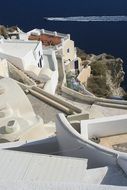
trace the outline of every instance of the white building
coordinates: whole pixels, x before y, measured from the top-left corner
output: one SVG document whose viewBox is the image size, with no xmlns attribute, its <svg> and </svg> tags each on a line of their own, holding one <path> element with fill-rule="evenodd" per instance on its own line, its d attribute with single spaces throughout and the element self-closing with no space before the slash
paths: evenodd
<svg viewBox="0 0 127 190">
<path fill-rule="evenodd" d="M 46 80 L 45 83 L 46 81 L 45 87 L 44 85 L 44 90 L 50 93 L 55 94 L 55 91 L 57 87 L 58 83 L 58 79 L 59 75 L 58 70 L 58 63 L 56 58 L 55 51 L 52 49 L 43 49 L 43 53 L 44 63 L 43 69 L 41 70 L 40 75 L 43 79 L 43 81 Z M 44 80 L 44 75 L 45 75 L 45 79 Z"/>
<path fill-rule="evenodd" d="M 59 33 L 55 31 L 56 32 L 49 31 L 42 29 L 34 29 L 30 31 L 27 34 L 29 40 L 38 40 L 42 41 L 43 46 L 49 47 L 50 45 L 50 48 L 55 46 L 56 50 L 60 50 L 62 55 L 65 62 L 69 60 L 72 61 L 77 57 L 76 54 L 75 46 L 74 45 L 74 41 L 70 39 L 70 35 L 69 34 L 65 34 Z"/>
<path fill-rule="evenodd" d="M 41 68 L 43 65 L 43 55 L 42 46 L 40 42 L 30 41 L 12 40 L 1 40 L 0 43 L 0 58 L 6 59 L 12 63 L 17 67 L 22 70 L 28 70 L 28 69 L 30 65 L 37 66 Z"/>
<path fill-rule="evenodd" d="M 70 40 L 70 35 L 53 32 L 42 29 L 43 30 L 35 29 L 23 35 L 19 35 L 20 39 L 18 40 L 1 40 L 0 43 L 0 58 L 6 59 L 17 67 L 22 70 L 29 75 L 29 76 L 37 81 L 44 83 L 43 88 L 48 92 L 54 95 L 57 88 L 58 82 L 59 77 L 60 79 L 60 66 L 58 65 L 62 65 L 63 70 L 67 73 L 71 71 L 75 72 L 80 69 L 80 62 L 76 54 L 76 50 L 74 45 L 74 41 Z"/>
<path fill-rule="evenodd" d="M 51 48 L 55 50 L 56 54 L 57 55 L 61 56 L 62 60 L 64 64 L 65 70 L 68 72 L 72 70 L 76 70 L 79 69 L 80 71 L 80 64 L 81 60 L 77 57 L 75 45 L 73 40 L 70 39 L 70 35 L 69 34 L 65 34 L 59 33 L 55 31 L 56 32 L 49 31 L 42 29 L 34 29 L 30 31 L 27 34 L 29 40 L 37 40 L 42 42 L 43 46 L 44 47 Z"/>
<path fill-rule="evenodd" d="M 48 64 L 50 67 L 54 67 L 55 65 L 56 73 L 54 73 L 53 82 L 54 86 L 55 84 L 55 87 L 59 80 L 59 82 L 58 86 L 60 87 L 62 85 L 62 81 L 64 81 L 65 84 L 66 82 L 66 73 L 72 72 L 77 75 L 81 69 L 80 64 L 81 66 L 81 60 L 77 56 L 75 45 L 73 40 L 70 39 L 70 35 L 68 34 L 64 34 L 56 32 L 49 31 L 42 29 L 34 29 L 25 34 L 27 35 L 29 40 L 32 40 L 41 41 L 42 43 L 43 48 L 44 52 L 44 60 L 45 64 L 44 67 L 47 67 Z M 51 86 L 53 85 L 50 82 Z M 64 73 L 64 77 L 63 74 L 60 73 Z"/>
<path fill-rule="evenodd" d="M 18 68 L 22 70 L 26 73 L 32 78 L 37 81 L 44 83 L 44 90 L 52 94 L 55 94 L 55 91 L 57 87 L 58 79 L 58 68 L 55 53 L 56 52 L 51 49 L 45 49 L 43 52 L 42 43 L 38 41 L 33 41 L 13 40 L 1 40 L 0 43 L 0 57 L 1 59 L 5 59 L 7 60 Z"/>
</svg>

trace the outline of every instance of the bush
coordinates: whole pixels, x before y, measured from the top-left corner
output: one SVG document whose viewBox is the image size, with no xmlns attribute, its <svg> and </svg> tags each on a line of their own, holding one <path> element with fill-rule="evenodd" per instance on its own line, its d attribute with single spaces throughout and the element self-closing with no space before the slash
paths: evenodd
<svg viewBox="0 0 127 190">
<path fill-rule="evenodd" d="M 97 62 L 93 62 L 91 65 L 92 74 L 95 76 L 99 76 L 97 75 L 102 76 L 106 76 L 106 68 L 107 70 L 106 64 L 101 61 L 95 61 Z"/>
<path fill-rule="evenodd" d="M 101 77 L 97 76 L 92 76 L 88 79 L 87 84 L 87 89 L 94 94 L 99 97 L 107 97 L 109 94 L 109 89 L 107 85 L 106 84 L 106 78 L 105 76 Z"/>
</svg>

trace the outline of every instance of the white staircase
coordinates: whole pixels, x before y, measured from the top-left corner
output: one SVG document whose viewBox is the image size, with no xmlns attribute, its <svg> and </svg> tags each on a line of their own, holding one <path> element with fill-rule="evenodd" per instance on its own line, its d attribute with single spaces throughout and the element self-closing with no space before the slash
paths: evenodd
<svg viewBox="0 0 127 190">
<path fill-rule="evenodd" d="M 8 150 L 0 150 L 0 189 L 14 189 L 12 190 L 21 189 L 47 189 L 54 190 L 65 189 L 72 190 L 70 189 L 76 190 L 80 189 L 81 190 L 118 190 L 127 189 L 127 178 L 122 169 L 117 166 L 109 166 L 98 168 L 91 169 L 87 169 L 87 159 L 76 158 L 47 155 L 38 154 L 21 152 Z"/>
<path fill-rule="evenodd" d="M 108 170 L 108 167 L 102 167 L 100 168 L 90 169 L 86 170 L 86 175 L 85 173 L 83 182 L 87 184 L 102 184 L 100 183 L 104 180 L 103 179 L 105 176 Z"/>
<path fill-rule="evenodd" d="M 112 186 L 106 185 L 93 185 L 89 184 L 73 183 L 62 183 L 54 182 L 56 183 L 50 182 L 51 183 L 46 182 L 30 181 L 25 181 L 21 180 L 17 181 L 13 180 L 11 181 L 3 180 L 5 181 L 0 181 L 0 189 L 3 190 L 127 190 L 127 187 Z"/>
</svg>

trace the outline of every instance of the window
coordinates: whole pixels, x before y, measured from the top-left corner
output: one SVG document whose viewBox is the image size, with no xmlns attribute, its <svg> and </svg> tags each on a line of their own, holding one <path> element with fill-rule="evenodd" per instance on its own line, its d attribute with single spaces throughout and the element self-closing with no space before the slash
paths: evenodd
<svg viewBox="0 0 127 190">
<path fill-rule="evenodd" d="M 42 69 L 42 60 L 40 58 L 40 66 Z"/>
<path fill-rule="evenodd" d="M 69 47 L 67 50 L 67 53 L 71 52 L 70 51 Z"/>
<path fill-rule="evenodd" d="M 42 68 L 42 56 L 39 60 L 38 67 Z"/>
<path fill-rule="evenodd" d="M 42 68 L 43 64 L 42 59 L 43 61 L 43 56 L 41 54 L 41 56 L 38 63 L 38 67 Z"/>
<path fill-rule="evenodd" d="M 74 63 L 74 68 L 77 69 L 78 69 L 78 61 L 77 59 Z"/>
</svg>

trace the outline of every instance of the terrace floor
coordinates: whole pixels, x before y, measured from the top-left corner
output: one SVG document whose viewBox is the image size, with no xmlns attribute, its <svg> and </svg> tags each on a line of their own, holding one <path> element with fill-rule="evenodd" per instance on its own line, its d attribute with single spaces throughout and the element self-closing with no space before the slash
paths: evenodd
<svg viewBox="0 0 127 190">
<path fill-rule="evenodd" d="M 126 152 L 127 154 L 127 132 L 126 134 L 122 134 L 116 135 L 105 137 L 100 138 L 100 145 L 106 146 L 106 147 L 122 152 Z"/>
</svg>

